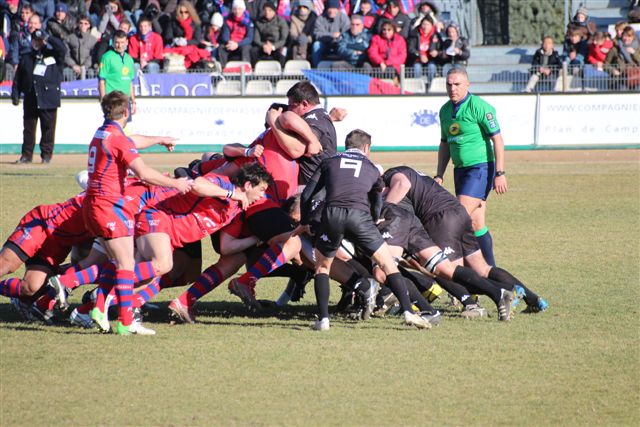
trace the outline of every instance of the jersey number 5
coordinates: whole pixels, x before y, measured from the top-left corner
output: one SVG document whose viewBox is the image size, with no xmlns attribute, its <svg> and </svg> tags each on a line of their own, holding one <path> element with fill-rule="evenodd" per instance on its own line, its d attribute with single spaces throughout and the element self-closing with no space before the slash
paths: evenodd
<svg viewBox="0 0 640 427">
<path fill-rule="evenodd" d="M 353 160 L 345 158 L 342 158 L 340 162 L 340 168 L 343 169 L 353 169 L 354 171 L 354 178 L 358 178 L 360 174 L 362 163 L 362 161 L 358 160 Z"/>
</svg>

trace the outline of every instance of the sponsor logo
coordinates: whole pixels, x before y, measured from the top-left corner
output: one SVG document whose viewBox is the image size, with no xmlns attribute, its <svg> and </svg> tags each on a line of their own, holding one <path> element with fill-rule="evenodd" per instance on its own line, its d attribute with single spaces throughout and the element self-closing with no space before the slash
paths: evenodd
<svg viewBox="0 0 640 427">
<path fill-rule="evenodd" d="M 129 70 L 130 71 L 128 67 L 124 66 L 122 68 L 122 74 L 123 76 L 127 76 L 129 74 Z"/>
<path fill-rule="evenodd" d="M 449 134 L 454 136 L 459 134 L 460 130 L 460 126 L 458 123 L 454 123 L 450 125 L 448 130 Z"/>
<path fill-rule="evenodd" d="M 423 127 L 427 127 L 439 124 L 438 112 L 431 110 L 424 109 L 416 112 L 412 113 L 412 119 L 411 126 L 416 125 Z"/>
<path fill-rule="evenodd" d="M 159 225 L 160 224 L 160 220 L 156 219 L 152 219 L 148 221 L 150 226 L 155 227 Z"/>
<path fill-rule="evenodd" d="M 330 242 L 330 240 L 326 234 L 322 234 L 320 237 L 321 240 L 325 242 Z"/>
<path fill-rule="evenodd" d="M 114 231 L 116 227 L 116 223 L 114 222 L 110 222 L 106 223 L 106 226 L 109 230 Z"/>
<path fill-rule="evenodd" d="M 99 130 L 94 134 L 94 138 L 99 139 L 106 139 L 110 134 L 110 132 L 102 131 L 103 130 Z"/>
<path fill-rule="evenodd" d="M 386 231 L 382 234 L 382 238 L 386 240 L 392 238 L 393 236 L 387 231 Z"/>
<path fill-rule="evenodd" d="M 486 119 L 490 121 L 493 120 L 493 116 L 492 113 L 486 113 L 485 118 L 486 116 Z"/>
<path fill-rule="evenodd" d="M 455 253 L 455 252 L 452 248 L 447 246 L 448 247 L 445 247 L 443 251 L 445 255 L 449 255 L 453 253 Z"/>
<path fill-rule="evenodd" d="M 316 113 L 311 113 L 313 114 L 310 114 L 306 116 L 305 115 L 305 119 L 311 119 L 318 120 L 317 115 L 316 117 Z"/>
<path fill-rule="evenodd" d="M 492 129 L 497 127 L 497 125 L 495 121 L 494 120 L 490 120 L 488 123 L 489 127 Z"/>
</svg>

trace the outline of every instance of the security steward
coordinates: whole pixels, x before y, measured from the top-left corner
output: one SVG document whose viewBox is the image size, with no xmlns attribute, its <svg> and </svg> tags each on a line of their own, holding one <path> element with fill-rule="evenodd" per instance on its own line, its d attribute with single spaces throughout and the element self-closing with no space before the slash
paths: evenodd
<svg viewBox="0 0 640 427">
<path fill-rule="evenodd" d="M 15 163 L 31 163 L 35 146 L 36 128 L 39 118 L 41 131 L 40 148 L 42 163 L 46 164 L 50 163 L 54 150 L 57 110 L 60 106 L 62 73 L 67 48 L 60 39 L 53 36 L 48 36 L 42 29 L 36 29 L 31 35 L 32 48 L 30 53 L 21 56 L 14 78 L 11 97 L 13 105 L 18 106 L 20 102 L 20 95 L 24 94 L 23 137 L 22 153 L 20 159 Z"/>
</svg>

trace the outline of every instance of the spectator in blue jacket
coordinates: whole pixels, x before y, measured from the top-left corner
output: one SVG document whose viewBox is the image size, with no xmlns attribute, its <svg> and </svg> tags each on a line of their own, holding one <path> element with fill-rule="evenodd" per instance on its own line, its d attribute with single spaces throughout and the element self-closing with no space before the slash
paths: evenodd
<svg viewBox="0 0 640 427">
<path fill-rule="evenodd" d="M 347 70 L 357 68 L 366 68 L 370 69 L 371 65 L 367 61 L 367 52 L 371 39 L 371 34 L 367 31 L 365 31 L 363 15 L 355 14 L 351 17 L 350 24 L 350 29 L 342 34 L 338 42 L 337 54 L 341 59 L 332 65 L 332 69 L 343 70 Z"/>
</svg>

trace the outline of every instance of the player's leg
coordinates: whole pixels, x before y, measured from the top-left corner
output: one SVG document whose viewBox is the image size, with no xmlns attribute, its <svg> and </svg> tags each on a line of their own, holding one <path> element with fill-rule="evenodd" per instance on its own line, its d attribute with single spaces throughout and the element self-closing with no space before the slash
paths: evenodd
<svg viewBox="0 0 640 427">
<path fill-rule="evenodd" d="M 486 201 L 482 201 L 481 206 L 470 214 L 475 237 L 477 239 L 483 254 L 488 264 L 495 266 L 495 259 L 493 251 L 493 240 L 488 227 L 485 222 L 486 208 Z"/>
<path fill-rule="evenodd" d="M 134 247 L 133 236 L 124 236 L 111 239 L 105 239 L 101 238 L 101 242 L 108 254 L 115 264 L 114 286 L 119 303 L 119 308 L 118 323 L 116 331 L 121 334 L 130 334 L 129 327 L 133 321 L 133 316 L 132 307 L 133 303 L 134 271 L 135 264 L 134 257 Z"/>
<path fill-rule="evenodd" d="M 11 242 L 7 242 L 0 251 L 0 277 L 13 273 L 19 268 L 28 257 L 16 246 L 11 244 Z M 2 291 L 0 286 L 0 294 L 5 295 Z M 22 255 L 21 257 L 20 252 Z"/>
<path fill-rule="evenodd" d="M 330 280 L 329 275 L 331 268 L 333 257 L 323 255 L 318 249 L 315 254 L 316 258 L 316 264 L 314 282 L 314 288 L 318 311 L 318 319 L 312 326 L 313 329 L 319 331 L 328 330 L 330 326 L 329 319 Z"/>
</svg>

